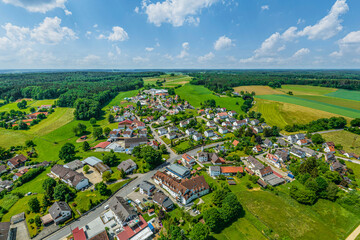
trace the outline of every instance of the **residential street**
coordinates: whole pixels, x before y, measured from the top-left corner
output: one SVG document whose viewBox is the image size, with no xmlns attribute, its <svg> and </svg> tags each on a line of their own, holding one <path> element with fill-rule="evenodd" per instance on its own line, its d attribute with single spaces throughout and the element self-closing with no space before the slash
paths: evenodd
<svg viewBox="0 0 360 240">
<path fill-rule="evenodd" d="M 103 207 L 107 205 L 112 198 L 111 198 L 104 202 L 103 202 L 101 206 L 86 215 L 84 215 L 71 224 L 65 227 L 54 233 L 45 239 L 52 240 L 59 240 L 63 239 L 71 233 L 73 229 L 77 227 L 81 228 L 101 215 L 105 211 Z M 175 162 L 176 160 L 181 158 L 181 155 L 176 155 L 175 153 L 171 153 L 171 157 L 167 160 L 168 161 L 155 169 L 139 177 L 120 190 L 117 194 L 112 197 L 117 196 L 125 197 L 135 189 L 142 181 L 146 180 L 150 180 L 151 177 L 159 170 L 161 171 L 165 169 L 166 166 Z M 187 152 L 190 155 L 194 155 L 202 149 L 200 147 Z M 211 144 L 204 147 L 205 148 L 210 148 L 219 145 L 223 144 L 223 142 L 219 142 L 217 143 Z M 42 239 L 40 238 L 33 238 L 36 239 Z M 156 138 L 154 134 L 155 139 Z"/>
</svg>

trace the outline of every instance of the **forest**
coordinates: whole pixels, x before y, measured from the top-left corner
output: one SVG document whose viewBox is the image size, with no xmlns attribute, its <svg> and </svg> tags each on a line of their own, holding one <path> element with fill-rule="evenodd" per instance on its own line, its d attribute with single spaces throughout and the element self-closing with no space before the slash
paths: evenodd
<svg viewBox="0 0 360 240">
<path fill-rule="evenodd" d="M 13 102 L 19 99 L 26 98 L 30 98 L 38 100 L 45 99 L 58 99 L 56 105 L 60 107 L 76 107 L 75 116 L 78 119 L 87 120 L 93 117 L 99 117 L 101 107 L 103 106 L 120 92 L 138 89 L 144 86 L 143 77 L 154 77 L 159 76 L 164 73 L 158 72 L 58 72 L 54 73 L 39 73 L 17 74 L 0 74 L 0 99 L 4 99 L 6 103 Z"/>
<path fill-rule="evenodd" d="M 354 90 L 360 90 L 360 71 L 354 70 L 300 70 L 254 70 L 242 70 L 234 71 L 228 70 L 226 71 L 216 70 L 210 71 L 189 71 L 188 74 L 194 78 L 190 83 L 196 85 L 203 85 L 213 91 L 218 92 L 228 91 L 237 86 L 254 85 L 269 85 L 270 82 L 284 84 L 307 85 L 336 88 Z"/>
</svg>

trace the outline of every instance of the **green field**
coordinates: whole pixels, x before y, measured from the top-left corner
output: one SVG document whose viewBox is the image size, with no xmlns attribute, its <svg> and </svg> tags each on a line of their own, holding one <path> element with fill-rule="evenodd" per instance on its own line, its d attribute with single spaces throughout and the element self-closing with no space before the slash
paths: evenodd
<svg viewBox="0 0 360 240">
<path fill-rule="evenodd" d="M 182 98 L 188 101 L 193 107 L 197 108 L 201 107 L 200 103 L 206 101 L 204 100 L 209 100 L 213 99 L 215 100 L 217 105 L 227 108 L 229 110 L 233 110 L 241 114 L 243 113 L 241 110 L 241 106 L 243 102 L 242 98 L 235 98 L 226 96 L 222 97 L 217 96 L 215 95 L 208 89 L 203 86 L 186 84 L 186 85 L 180 88 L 176 89 L 176 94 L 177 94 Z"/>
<path fill-rule="evenodd" d="M 38 107 L 42 105 L 50 105 L 54 104 L 55 100 L 35 100 L 33 101 L 27 101 L 27 108 L 25 109 L 20 109 L 17 107 L 17 103 L 15 102 L 4 105 L 0 107 L 0 112 L 5 111 L 15 110 L 18 111 L 25 111 L 26 113 L 30 113 L 30 108 L 33 107 L 37 108 Z"/>
<path fill-rule="evenodd" d="M 360 164 L 352 163 L 354 162 L 348 162 L 347 160 L 346 164 L 347 168 L 349 168 L 353 170 L 357 183 L 360 183 Z"/>
<path fill-rule="evenodd" d="M 252 110 L 263 113 L 261 114 L 265 119 L 266 123 L 272 126 L 277 126 L 283 129 L 287 125 L 307 123 L 320 118 L 329 118 L 335 116 L 341 116 L 323 111 L 314 111 L 314 109 L 293 104 L 273 101 L 264 99 L 256 98 L 256 103 Z M 351 119 L 347 119 L 348 121 Z"/>
<path fill-rule="evenodd" d="M 305 94 L 316 95 L 324 95 L 332 93 L 338 90 L 334 88 L 318 87 L 319 86 L 300 85 L 282 85 L 281 89 L 276 89 L 279 90 L 286 90 L 283 92 L 287 93 L 288 91 L 292 91 L 294 95 L 301 95 Z"/>
<path fill-rule="evenodd" d="M 351 100 L 339 98 L 324 96 L 304 95 L 298 95 L 297 97 L 307 100 L 319 102 L 327 104 L 335 105 L 344 108 L 349 108 L 353 109 L 358 110 L 360 111 L 360 102 L 358 101 Z"/>
<path fill-rule="evenodd" d="M 338 98 L 342 98 L 351 100 L 360 101 L 360 91 L 353 91 L 341 89 L 340 89 L 336 91 L 325 95 Z"/>
<path fill-rule="evenodd" d="M 289 103 L 306 107 L 331 113 L 348 117 L 353 118 L 355 118 L 360 117 L 360 110 L 354 109 L 352 109 L 348 107 L 342 107 L 335 105 L 330 104 L 328 103 L 320 102 L 312 100 L 304 99 L 296 96 L 280 95 L 264 95 L 260 96 L 257 96 L 257 98 L 275 101 Z"/>
<path fill-rule="evenodd" d="M 322 134 L 326 141 L 331 141 L 335 143 L 336 144 L 341 144 L 346 152 L 354 153 L 356 154 L 360 154 L 360 136 L 356 134 L 346 131 L 335 131 L 337 132 L 333 132 Z"/>
<path fill-rule="evenodd" d="M 165 83 L 163 83 L 163 87 L 174 87 L 180 85 L 184 85 L 188 83 L 192 78 L 188 76 L 184 75 L 179 75 L 171 76 L 168 74 L 166 75 L 162 75 L 158 77 L 152 78 L 146 78 L 144 79 L 145 85 L 148 84 L 156 84 L 157 79 L 158 80 L 162 81 L 165 80 Z"/>
</svg>

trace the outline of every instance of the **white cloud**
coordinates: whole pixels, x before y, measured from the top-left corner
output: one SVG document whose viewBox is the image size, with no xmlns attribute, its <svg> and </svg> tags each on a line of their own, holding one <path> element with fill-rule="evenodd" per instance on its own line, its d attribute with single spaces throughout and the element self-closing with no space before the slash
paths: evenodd
<svg viewBox="0 0 360 240">
<path fill-rule="evenodd" d="M 98 26 L 98 24 L 94 24 L 93 27 L 93 28 L 97 28 Z"/>
<path fill-rule="evenodd" d="M 307 48 L 303 48 L 294 53 L 293 57 L 296 58 L 301 57 L 310 53 L 310 50 Z"/>
<path fill-rule="evenodd" d="M 148 52 L 151 52 L 155 49 L 151 47 L 147 47 L 144 49 Z"/>
<path fill-rule="evenodd" d="M 61 19 L 57 17 L 52 18 L 46 17 L 42 23 L 40 23 L 38 27 L 34 28 L 31 32 L 31 38 L 43 44 L 56 44 L 60 42 L 64 39 L 77 39 L 77 37 L 73 30 L 67 27 L 61 27 Z"/>
<path fill-rule="evenodd" d="M 353 31 L 348 34 L 343 38 L 338 41 L 339 49 L 339 51 L 332 52 L 330 55 L 330 56 L 335 57 L 341 57 L 345 54 L 360 54 L 360 31 Z"/>
<path fill-rule="evenodd" d="M 288 28 L 282 35 L 281 38 L 285 40 L 286 41 L 291 41 L 298 37 L 298 35 L 296 31 L 297 31 L 297 27 L 291 26 L 293 27 Z"/>
<path fill-rule="evenodd" d="M 210 53 L 206 54 L 203 56 L 198 57 L 198 62 L 205 62 L 213 59 L 215 56 L 212 52 L 208 52 Z"/>
<path fill-rule="evenodd" d="M 128 33 L 121 27 L 117 26 L 115 26 L 112 28 L 113 32 L 112 32 L 107 36 L 103 35 L 105 34 L 101 34 L 97 37 L 100 39 L 108 39 L 110 41 L 125 41 L 129 39 Z"/>
<path fill-rule="evenodd" d="M 188 42 L 184 42 L 182 45 L 182 50 L 178 56 L 176 57 L 181 59 L 187 57 L 189 55 L 188 51 L 190 48 L 190 46 Z"/>
<path fill-rule="evenodd" d="M 231 39 L 225 36 L 221 36 L 214 44 L 214 49 L 218 51 L 221 50 L 228 48 L 231 48 L 229 47 L 234 46 L 234 44 L 233 44 Z"/>
<path fill-rule="evenodd" d="M 65 4 L 68 0 L 1 0 L 5 3 L 24 8 L 29 11 L 32 12 L 36 12 L 45 13 L 56 8 L 61 8 L 65 9 Z"/>
<path fill-rule="evenodd" d="M 6 30 L 6 32 L 4 37 L 0 37 L 0 49 L 16 48 L 17 47 L 24 41 L 27 39 L 30 32 L 30 29 L 28 28 L 16 26 L 10 23 L 8 23 L 1 27 Z"/>
<path fill-rule="evenodd" d="M 309 40 L 310 39 L 321 39 L 325 40 L 330 38 L 334 36 L 344 28 L 341 24 L 342 20 L 338 18 L 349 10 L 349 8 L 346 2 L 346 0 L 337 0 L 333 6 L 332 7 L 328 15 L 323 18 L 316 24 L 312 26 L 309 26 L 305 27 L 303 31 L 299 32 L 300 37 L 301 36 L 307 36 Z"/>
<path fill-rule="evenodd" d="M 64 9 L 65 14 L 68 15 L 72 15 L 72 12 L 66 9 Z"/>
<path fill-rule="evenodd" d="M 134 11 L 135 13 L 139 13 L 139 7 L 135 7 Z"/>
<path fill-rule="evenodd" d="M 301 18 L 299 18 L 297 22 L 298 25 L 306 22 L 305 21 L 305 20 Z"/>
<path fill-rule="evenodd" d="M 265 10 L 269 10 L 269 5 L 263 5 L 262 7 L 261 5 L 261 10 L 264 11 Z"/>
<path fill-rule="evenodd" d="M 156 25 L 157 26 L 161 26 L 162 23 L 169 23 L 176 27 L 182 26 L 186 22 L 192 24 L 198 24 L 200 20 L 199 18 L 194 16 L 198 15 L 203 8 L 208 8 L 219 0 L 166 0 L 162 2 L 151 3 L 147 3 L 147 1 L 143 0 L 142 7 L 145 11 L 148 17 L 148 21 Z"/>
<path fill-rule="evenodd" d="M 144 58 L 139 56 L 135 57 L 132 58 L 133 62 L 138 63 L 142 63 L 147 62 L 150 60 L 148 58 Z"/>
<path fill-rule="evenodd" d="M 99 56 L 91 54 L 88 55 L 83 58 L 78 60 L 77 63 L 80 65 L 88 66 L 96 64 L 98 64 L 101 59 Z"/>
</svg>

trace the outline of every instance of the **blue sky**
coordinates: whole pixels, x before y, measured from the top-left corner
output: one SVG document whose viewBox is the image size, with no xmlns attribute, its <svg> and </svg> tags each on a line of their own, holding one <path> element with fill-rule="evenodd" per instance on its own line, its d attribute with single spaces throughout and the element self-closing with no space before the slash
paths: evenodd
<svg viewBox="0 0 360 240">
<path fill-rule="evenodd" d="M 33 68 L 65 68 L 76 69 L 93 68 L 97 69 L 112 68 L 120 69 L 181 68 L 229 68 L 233 69 L 264 68 L 360 68 L 360 1 L 356 0 L 226 0 L 30 0 L 0 0 L 0 69 Z"/>
</svg>

